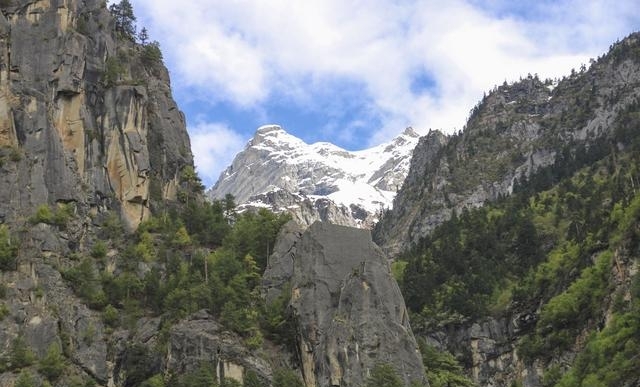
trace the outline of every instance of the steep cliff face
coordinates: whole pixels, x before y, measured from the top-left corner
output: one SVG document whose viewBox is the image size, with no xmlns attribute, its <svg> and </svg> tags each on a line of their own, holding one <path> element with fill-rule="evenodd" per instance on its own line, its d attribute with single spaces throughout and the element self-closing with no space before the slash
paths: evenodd
<svg viewBox="0 0 640 387">
<path fill-rule="evenodd" d="M 527 178 L 539 168 L 551 165 L 566 152 L 588 152 L 602 146 L 612 134 L 612 124 L 618 113 L 635 101 L 639 94 L 640 68 L 635 52 L 640 35 L 634 34 L 618 44 L 611 52 L 591 65 L 556 83 L 549 80 L 543 82 L 531 76 L 512 85 L 503 85 L 491 91 L 473 110 L 464 131 L 449 137 L 433 132 L 422 139 L 416 148 L 406 182 L 396 196 L 393 207 L 376 226 L 374 236 L 375 241 L 393 255 L 406 249 L 451 216 L 453 212 L 461 213 L 463 208 L 474 208 L 512 192 L 514 184 Z"/>
<path fill-rule="evenodd" d="M 395 209 L 386 212 L 374 229 L 374 236 L 385 243 L 383 248 L 392 254 L 397 253 L 408 245 L 402 233 L 410 229 L 416 220 L 425 209 L 415 203 L 418 198 L 402 189 L 394 200 Z M 409 187 L 421 186 L 425 184 L 424 177 L 439 165 L 443 147 L 447 144 L 449 137 L 438 131 L 431 131 L 425 136 L 421 137 L 414 151 L 407 177 L 404 184 Z M 428 227 L 433 227 L 449 217 L 449 210 L 444 197 L 430 197 L 435 211 L 429 213 L 429 219 L 423 220 Z M 447 181 L 443 178 L 434 178 L 431 184 L 432 189 L 443 186 Z M 442 207 L 438 210 L 434 207 Z"/>
<path fill-rule="evenodd" d="M 268 298 L 272 299 L 285 289 L 291 292 L 290 304 L 296 329 L 296 350 L 305 384 L 309 387 L 350 386 L 360 386 L 364 385 L 373 368 L 380 364 L 392 365 L 405 385 L 415 382 L 424 382 L 424 370 L 418 348 L 409 324 L 407 311 L 400 291 L 391 274 L 387 259 L 371 240 L 369 231 L 319 222 L 314 223 L 303 233 L 292 221 L 284 230 L 263 279 Z"/>
<path fill-rule="evenodd" d="M 87 253 L 103 236 L 101 228 L 109 222 L 117 231 L 121 220 L 130 231 L 150 216 L 153 209 L 175 200 L 182 169 L 193 164 L 184 118 L 172 98 L 167 71 L 157 56 L 146 56 L 149 48 L 117 35 L 113 18 L 102 0 L 15 0 L 1 2 L 0 27 L 0 226 L 10 236 L 3 240 L 11 249 L 8 261 L 2 262 L 0 276 L 3 309 L 0 334 L 0 385 L 12 385 L 17 376 L 9 371 L 15 364 L 7 363 L 13 343 L 23 339 L 28 349 L 41 359 L 51 347 L 62 348 L 68 362 L 67 378 L 89 377 L 103 386 L 114 381 L 113 358 L 107 349 L 108 329 L 100 313 L 81 301 L 61 274 L 78 265 L 77 258 Z M 111 260 L 105 273 L 113 273 L 118 249 L 108 249 L 102 258 Z M 93 282 L 100 274 L 93 269 L 85 274 Z"/>
<path fill-rule="evenodd" d="M 149 215 L 152 200 L 174 199 L 180 170 L 193 163 L 183 116 L 171 98 L 167 72 L 160 62 L 145 60 L 142 54 L 145 48 L 116 37 L 113 20 L 102 1 L 49 0 L 33 1 L 12 1 L 3 7 L 0 22 L 0 143 L 4 155 L 0 177 L 4 188 L 0 193 L 0 213 L 12 219 L 31 215 L 37 205 L 74 202 L 83 211 L 117 208 L 130 227 L 134 228 Z"/>
</svg>

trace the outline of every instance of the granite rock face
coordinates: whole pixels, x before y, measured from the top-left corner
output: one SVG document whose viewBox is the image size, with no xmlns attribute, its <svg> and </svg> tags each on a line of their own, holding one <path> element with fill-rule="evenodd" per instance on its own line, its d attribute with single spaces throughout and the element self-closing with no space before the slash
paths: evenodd
<svg viewBox="0 0 640 387">
<path fill-rule="evenodd" d="M 0 4 L 0 224 L 7 227 L 14 242 L 19 245 L 15 266 L 0 272 L 0 281 L 6 294 L 2 302 L 8 313 L 0 322 L 0 352 L 5 353 L 18 337 L 22 337 L 40 359 L 51 345 L 58 345 L 64 352 L 68 363 L 65 374 L 90 378 L 100 385 L 112 385 L 114 368 L 108 346 L 108 335 L 101 313 L 91 309 L 77 297 L 60 273 L 78 264 L 72 257 L 87 253 L 99 238 L 99 230 L 108 216 L 113 215 L 131 231 L 155 209 L 176 199 L 181 170 L 193 164 L 184 118 L 172 98 L 167 71 L 160 61 L 144 60 L 144 47 L 128 39 L 117 38 L 113 18 L 102 0 L 11 0 Z M 45 208 L 53 212 L 63 208 L 67 213 L 65 222 L 32 220 L 38 208 Z M 6 371 L 0 377 L 0 385 L 11 385 L 16 376 Z"/>
<path fill-rule="evenodd" d="M 253 372 L 263 380 L 271 380 L 272 373 L 270 364 L 263 359 L 255 356 L 244 345 L 241 337 L 225 329 L 208 313 L 201 311 L 175 325 L 170 332 L 166 368 L 169 372 L 180 373 L 194 370 L 203 362 L 215 366 L 215 373 L 218 379 L 230 378 L 242 383 L 244 375 L 249 371 Z"/>
<path fill-rule="evenodd" d="M 543 375 L 543 367 L 537 362 L 532 364 L 526 363 L 518 356 L 517 347 L 517 340 L 531 322 L 532 315 L 516 315 L 510 317 L 492 318 L 457 326 L 450 326 L 442 330 L 431 332 L 425 336 L 426 342 L 442 350 L 446 350 L 456 355 L 457 358 L 466 358 L 468 362 L 468 371 L 472 379 L 477 385 L 491 387 L 509 386 L 519 381 L 525 387 L 537 387 L 542 385 Z"/>
<path fill-rule="evenodd" d="M 291 295 L 290 304 L 298 332 L 298 355 L 304 380 L 307 386 L 363 386 L 373 367 L 381 363 L 391 364 L 399 374 L 406 386 L 412 381 L 423 381 L 424 370 L 419 352 L 409 324 L 407 311 L 398 286 L 391 274 L 387 258 L 371 240 L 369 231 L 324 223 L 316 222 L 301 235 L 298 230 L 290 230 L 287 238 L 281 238 L 282 245 L 276 248 L 264 277 L 272 292 L 290 275 Z"/>
<path fill-rule="evenodd" d="M 262 279 L 262 285 L 263 293 L 268 304 L 272 303 L 290 283 L 293 274 L 294 266 L 294 259 L 297 253 L 297 247 L 304 230 L 295 220 L 291 220 L 284 225 L 280 231 L 272 254 L 269 258 L 268 264 Z"/>
<path fill-rule="evenodd" d="M 142 60 L 140 53 L 143 48 L 129 41 L 115 38 L 113 21 L 103 1 L 55 0 L 20 0 L 3 7 L 0 17 L 0 151 L 0 185 L 11 188 L 0 190 L 0 211 L 8 221 L 31 213 L 37 205 L 74 202 L 85 210 L 117 209 L 130 227 L 134 228 L 150 214 L 151 202 L 174 198 L 180 172 L 184 166 L 192 165 L 192 156 L 183 116 L 171 97 L 167 72 L 163 65 Z"/>
<path fill-rule="evenodd" d="M 400 190 L 400 195 L 394 199 L 395 209 L 385 213 L 381 221 L 376 225 L 375 236 L 384 236 L 385 243 L 384 247 L 387 252 L 392 254 L 400 251 L 407 245 L 403 232 L 411 228 L 412 224 L 419 215 L 423 215 L 422 221 L 428 227 L 433 228 L 450 217 L 451 209 L 446 206 L 443 199 L 432 195 L 429 199 L 441 208 L 434 211 L 430 211 L 424 214 L 420 214 L 423 208 L 415 205 L 417 191 Z M 420 138 L 413 155 L 407 177 L 404 184 L 409 187 L 422 185 L 424 177 L 431 171 L 439 167 L 442 150 L 447 145 L 448 137 L 439 131 L 431 131 L 426 135 Z M 444 177 L 436 178 L 430 183 L 435 186 L 446 184 Z M 393 217 L 394 222 L 390 224 L 386 217 Z"/>
<path fill-rule="evenodd" d="M 78 300 L 62 278 L 59 272 L 41 260 L 19 263 L 16 271 L 2 273 L 1 279 L 6 288 L 5 304 L 8 308 L 9 316 L 0 322 L 0 352 L 7 353 L 16 339 L 21 336 L 38 358 L 43 358 L 52 344 L 64 349 L 70 360 L 69 369 L 77 373 L 90 375 L 96 381 L 107 384 L 111 368 L 107 358 L 107 343 L 101 314 L 90 309 Z M 48 259 L 59 261 L 57 255 L 48 255 Z"/>
</svg>

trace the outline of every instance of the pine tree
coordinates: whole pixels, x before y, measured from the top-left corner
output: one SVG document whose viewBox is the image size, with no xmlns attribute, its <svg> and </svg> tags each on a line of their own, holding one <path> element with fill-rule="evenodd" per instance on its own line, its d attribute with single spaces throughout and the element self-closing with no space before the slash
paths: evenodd
<svg viewBox="0 0 640 387">
<path fill-rule="evenodd" d="M 0 225 L 0 270 L 16 270 L 16 256 L 17 248 L 14 243 L 12 244 L 8 228 L 4 225 Z"/>
<path fill-rule="evenodd" d="M 146 44 L 149 39 L 148 31 L 147 30 L 144 26 L 138 34 L 138 39 L 143 46 L 146 45 Z"/>
<path fill-rule="evenodd" d="M 109 8 L 115 20 L 115 30 L 123 37 L 133 41 L 136 33 L 136 28 L 135 24 L 136 18 L 133 12 L 133 8 L 129 0 L 122 0 L 118 3 L 114 3 Z"/>
<path fill-rule="evenodd" d="M 53 381 L 60 377 L 65 367 L 65 360 L 62 354 L 61 349 L 57 343 L 52 343 L 49 347 L 47 351 L 46 355 L 40 362 L 38 370 L 42 374 L 47 377 L 50 381 Z"/>
<path fill-rule="evenodd" d="M 17 369 L 27 367 L 31 365 L 35 360 L 35 356 L 22 336 L 18 336 L 13 340 L 10 356 L 10 362 L 13 369 Z"/>
<path fill-rule="evenodd" d="M 19 375 L 15 382 L 14 387 L 33 387 L 37 386 L 37 384 L 35 380 L 33 375 L 27 370 L 23 370 Z"/>
<path fill-rule="evenodd" d="M 391 365 L 387 364 L 378 364 L 372 369 L 370 377 L 367 380 L 366 387 L 402 387 L 403 384 L 398 375 L 396 371 Z"/>
<path fill-rule="evenodd" d="M 187 373 L 181 377 L 178 386 L 183 387 L 217 387 L 218 385 L 216 378 L 212 371 L 213 367 L 203 362 L 198 368 L 192 371 Z"/>
<path fill-rule="evenodd" d="M 274 371 L 273 382 L 273 387 L 303 387 L 304 384 L 296 374 L 294 371 L 286 369 L 278 369 Z"/>
</svg>

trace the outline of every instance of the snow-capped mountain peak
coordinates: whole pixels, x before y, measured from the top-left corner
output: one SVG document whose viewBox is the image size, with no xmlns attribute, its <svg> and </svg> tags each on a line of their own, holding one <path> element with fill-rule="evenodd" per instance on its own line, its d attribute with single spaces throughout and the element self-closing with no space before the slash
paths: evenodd
<svg viewBox="0 0 640 387">
<path fill-rule="evenodd" d="M 327 142 L 308 144 L 287 132 L 278 125 L 265 125 L 258 129 L 243 151 L 238 154 L 208 194 L 212 198 L 222 198 L 230 192 L 241 206 L 268 206 L 277 211 L 300 211 L 306 204 L 309 213 L 302 219 L 294 213 L 294 217 L 303 222 L 323 219 L 322 211 L 332 222 L 351 225 L 369 225 L 376 221 L 381 208 L 390 208 L 394 196 L 407 175 L 412 154 L 420 136 L 410 128 L 388 143 L 359 151 L 349 151 Z M 340 219 L 325 214 L 330 210 L 341 214 Z M 313 211 L 319 212 L 314 216 Z"/>
<path fill-rule="evenodd" d="M 278 149 L 292 149 L 296 147 L 305 146 L 306 144 L 300 139 L 288 133 L 278 125 L 265 125 L 258 128 L 253 138 L 248 142 L 247 147 L 254 147 L 277 150 Z"/>
</svg>

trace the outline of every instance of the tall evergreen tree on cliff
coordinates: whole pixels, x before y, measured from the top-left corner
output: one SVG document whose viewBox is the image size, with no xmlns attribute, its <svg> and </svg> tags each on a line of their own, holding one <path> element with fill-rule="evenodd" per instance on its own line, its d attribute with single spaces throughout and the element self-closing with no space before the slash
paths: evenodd
<svg viewBox="0 0 640 387">
<path fill-rule="evenodd" d="M 145 46 L 147 43 L 149 39 L 148 31 L 147 30 L 144 26 L 138 34 L 138 39 L 143 46 Z"/>
<path fill-rule="evenodd" d="M 136 28 L 135 24 L 136 18 L 133 11 L 133 8 L 129 0 L 122 0 L 118 3 L 114 3 L 109 8 L 115 20 L 115 30 L 123 37 L 133 41 L 135 38 L 136 32 Z"/>
</svg>

